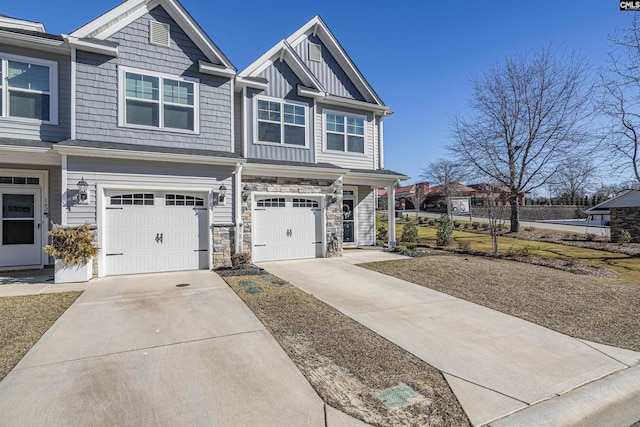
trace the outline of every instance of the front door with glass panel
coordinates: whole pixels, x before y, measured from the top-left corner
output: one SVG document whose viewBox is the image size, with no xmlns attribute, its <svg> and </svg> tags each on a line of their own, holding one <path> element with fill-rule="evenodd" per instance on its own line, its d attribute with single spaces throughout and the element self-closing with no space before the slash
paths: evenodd
<svg viewBox="0 0 640 427">
<path fill-rule="evenodd" d="M 39 216 L 40 208 L 40 190 L 22 190 L 0 187 L 0 268 L 7 267 L 23 267 L 41 265 L 42 261 L 42 248 L 40 228 L 41 224 Z"/>
<path fill-rule="evenodd" d="M 348 244 L 355 244 L 355 226 L 354 203 L 354 199 L 350 199 L 345 196 L 343 200 L 342 212 L 343 216 L 343 243 Z"/>
</svg>

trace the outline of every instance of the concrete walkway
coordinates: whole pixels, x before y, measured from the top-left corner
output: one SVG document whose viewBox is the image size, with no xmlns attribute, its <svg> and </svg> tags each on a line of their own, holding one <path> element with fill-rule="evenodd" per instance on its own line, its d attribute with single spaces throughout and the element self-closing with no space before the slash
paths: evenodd
<svg viewBox="0 0 640 427">
<path fill-rule="evenodd" d="M 115 277 L 93 281 L 83 294 L 36 344 L 0 384 L 0 426 L 67 426 L 71 425 L 166 426 L 200 425 L 277 426 L 287 425 L 322 426 L 365 425 L 340 412 L 327 407 L 262 324 L 219 276 L 207 271 L 196 271 L 137 276 Z"/>
<path fill-rule="evenodd" d="M 262 267 L 325 302 L 442 371 L 474 425 L 482 425 L 501 419 L 496 425 L 582 425 L 599 425 L 588 423 L 594 420 L 607 420 L 606 425 L 627 427 L 640 418 L 640 353 L 578 340 L 508 315 L 414 284 L 352 265 L 361 262 L 398 258 L 394 255 L 377 251 L 347 250 L 342 258 L 261 263 Z"/>
</svg>

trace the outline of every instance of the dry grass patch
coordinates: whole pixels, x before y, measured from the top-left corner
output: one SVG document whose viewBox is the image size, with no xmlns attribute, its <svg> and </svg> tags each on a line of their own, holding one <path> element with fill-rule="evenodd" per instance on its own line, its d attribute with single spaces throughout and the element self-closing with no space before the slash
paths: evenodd
<svg viewBox="0 0 640 427">
<path fill-rule="evenodd" d="M 292 286 L 278 286 L 263 276 L 241 276 L 224 278 L 262 322 L 288 354 L 314 388 L 327 404 L 367 423 L 383 426 L 395 425 L 464 426 L 470 425 L 455 396 L 439 371 L 312 296 Z M 389 410 L 376 398 L 375 393 L 402 382 L 410 386 L 423 397 L 411 405 L 400 409 Z M 240 282 L 251 281 L 264 291 L 249 295 Z"/>
<path fill-rule="evenodd" d="M 361 264 L 363 267 L 402 279 L 518 317 L 571 336 L 637 351 L 640 351 L 640 286 L 626 283 L 610 278 L 577 275 L 563 271 L 511 261 L 469 256 L 440 256 L 397 261 L 391 261 Z"/>
<path fill-rule="evenodd" d="M 79 296 L 82 292 L 57 293 L 0 298 L 0 381 L 4 378 L 22 358 L 26 353 L 51 326 Z"/>
</svg>

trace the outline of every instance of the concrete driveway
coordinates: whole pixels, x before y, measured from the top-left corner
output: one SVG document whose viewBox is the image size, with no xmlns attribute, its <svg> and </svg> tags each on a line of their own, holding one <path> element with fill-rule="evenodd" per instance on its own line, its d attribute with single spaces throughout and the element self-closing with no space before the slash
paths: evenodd
<svg viewBox="0 0 640 427">
<path fill-rule="evenodd" d="M 273 426 L 290 425 L 321 426 L 356 425 L 362 424 L 327 406 L 327 425 L 323 402 L 261 323 L 219 276 L 207 271 L 188 272 L 106 278 L 94 281 L 83 294 L 38 342 L 0 384 L 0 426 L 101 426 L 105 425 L 134 426 L 229 425 L 248 426 Z"/>
<path fill-rule="evenodd" d="M 359 262 L 385 260 L 396 256 L 378 251 L 351 250 L 341 258 L 261 263 L 262 267 L 325 302 L 442 371 L 445 377 L 474 425 L 490 424 L 495 425 L 590 425 L 627 426 L 640 419 L 640 353 L 579 340 L 502 313 L 398 279 L 358 267 Z"/>
</svg>

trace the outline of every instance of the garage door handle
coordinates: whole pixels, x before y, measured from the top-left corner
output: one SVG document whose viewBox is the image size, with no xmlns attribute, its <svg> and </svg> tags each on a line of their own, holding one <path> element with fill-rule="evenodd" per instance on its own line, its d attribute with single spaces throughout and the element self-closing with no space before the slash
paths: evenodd
<svg viewBox="0 0 640 427">
<path fill-rule="evenodd" d="M 291 229 L 288 229 L 286 232 L 286 236 L 289 237 L 293 236 L 292 235 L 292 233 Z"/>
<path fill-rule="evenodd" d="M 161 233 L 157 233 L 155 240 L 158 243 L 162 243 L 163 241 L 163 234 Z"/>
</svg>

